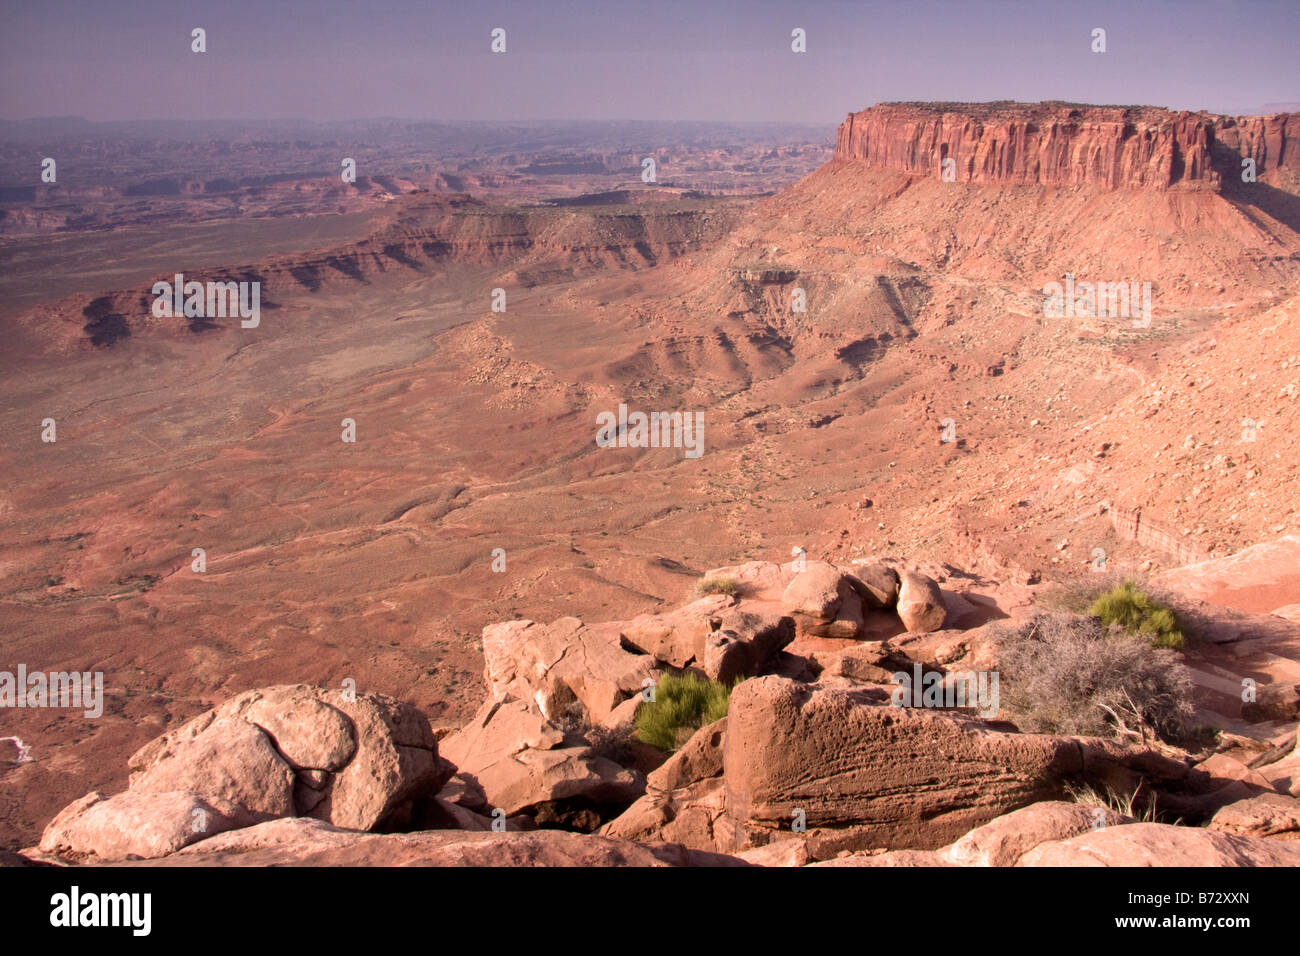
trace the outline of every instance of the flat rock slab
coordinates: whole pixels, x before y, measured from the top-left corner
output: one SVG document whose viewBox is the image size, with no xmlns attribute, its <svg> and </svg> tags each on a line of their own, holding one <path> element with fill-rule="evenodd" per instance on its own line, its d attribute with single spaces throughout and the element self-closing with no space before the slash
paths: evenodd
<svg viewBox="0 0 1300 956">
<path fill-rule="evenodd" d="M 624 866 L 662 867 L 670 864 L 649 848 L 625 840 L 553 830 L 510 832 L 425 831 L 401 834 L 372 834 L 341 830 L 315 820 L 285 819 L 236 831 L 195 844 L 184 852 L 154 863 L 161 865 L 194 866 L 553 866 L 565 867 Z"/>
</svg>

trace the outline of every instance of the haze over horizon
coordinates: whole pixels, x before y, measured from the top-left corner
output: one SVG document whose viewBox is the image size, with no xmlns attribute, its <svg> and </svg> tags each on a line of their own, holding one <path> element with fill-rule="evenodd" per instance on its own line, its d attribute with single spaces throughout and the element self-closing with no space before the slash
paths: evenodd
<svg viewBox="0 0 1300 956">
<path fill-rule="evenodd" d="M 1300 101 L 1300 78 L 1291 44 L 1300 31 L 1300 5 L 1288 2 L 1094 3 L 1047 8 L 1023 2 L 927 2 L 910 5 L 827 3 L 810 12 L 785 3 L 563 3 L 540 9 L 518 2 L 487 3 L 472 10 L 435 8 L 408 0 L 361 7 L 335 1 L 267 5 L 238 0 L 223 4 L 148 0 L 121 10 L 58 0 L 30 9 L 10 3 L 3 15 L 0 116 L 9 119 L 79 116 L 94 121 L 204 119 L 341 121 L 375 117 L 449 121 L 699 121 L 837 123 L 846 113 L 877 102 L 1018 100 L 1147 105 L 1239 115 Z M 790 33 L 797 26 L 807 32 L 807 53 L 792 54 Z M 190 29 L 207 30 L 207 53 L 190 52 Z M 490 53 L 490 32 L 506 29 L 507 53 Z M 1091 31 L 1106 29 L 1106 53 L 1090 51 Z"/>
</svg>

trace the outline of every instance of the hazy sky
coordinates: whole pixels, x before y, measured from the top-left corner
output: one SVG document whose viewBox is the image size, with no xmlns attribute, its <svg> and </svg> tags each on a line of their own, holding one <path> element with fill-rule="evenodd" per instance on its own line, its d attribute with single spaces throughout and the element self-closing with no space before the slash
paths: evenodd
<svg viewBox="0 0 1300 956">
<path fill-rule="evenodd" d="M 1119 2 L 1022 2 L 1018 0 L 735 2 L 723 0 L 529 0 L 525 2 L 368 0 L 0 0 L 0 118 L 77 115 L 94 120 L 193 118 L 297 118 L 327 120 L 388 116 L 435 119 L 615 119 L 839 122 L 846 112 L 889 100 L 1067 100 L 1237 112 L 1300 99 L 1300 0 L 1123 0 Z M 807 31 L 807 53 L 792 54 L 790 33 L 797 26 Z M 190 30 L 207 29 L 207 53 L 190 52 Z M 506 29 L 507 53 L 489 52 L 492 28 Z M 1107 30 L 1107 53 L 1090 52 L 1094 27 Z"/>
</svg>

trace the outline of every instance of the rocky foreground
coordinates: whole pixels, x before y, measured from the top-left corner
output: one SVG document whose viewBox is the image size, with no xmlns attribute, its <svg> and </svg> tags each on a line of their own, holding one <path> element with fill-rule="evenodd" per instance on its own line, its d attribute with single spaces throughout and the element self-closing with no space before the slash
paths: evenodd
<svg viewBox="0 0 1300 956">
<path fill-rule="evenodd" d="M 516 619 L 483 631 L 487 699 L 467 726 L 437 733 L 416 707 L 384 696 L 296 684 L 242 693 L 146 745 L 131 757 L 129 789 L 109 796 L 93 791 L 66 807 L 46 828 L 38 846 L 7 858 L 10 863 L 182 865 L 482 865 L 1179 866 L 1300 865 L 1300 753 L 1296 750 L 1294 702 L 1270 690 L 1275 746 L 1223 733 L 1213 753 L 1192 754 L 1152 740 L 1149 747 L 1106 739 L 1020 733 L 1007 714 L 980 716 L 978 706 L 895 707 L 892 674 L 986 672 L 997 667 L 996 622 L 1026 608 L 965 589 L 961 572 L 882 561 L 846 568 L 810 561 L 804 568 L 757 562 L 709 573 L 729 586 L 670 612 L 592 626 L 570 617 L 546 624 Z M 736 685 L 727 717 L 699 728 L 671 757 L 635 739 L 630 727 L 662 674 L 685 669 Z M 1066 797 L 1083 789 L 1129 795 L 1141 786 L 1180 824 L 1143 822 Z"/>
</svg>

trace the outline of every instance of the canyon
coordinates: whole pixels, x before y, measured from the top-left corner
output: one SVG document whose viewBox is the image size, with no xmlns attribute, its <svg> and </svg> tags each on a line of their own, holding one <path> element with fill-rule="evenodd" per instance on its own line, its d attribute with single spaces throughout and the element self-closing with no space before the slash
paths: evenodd
<svg viewBox="0 0 1300 956">
<path fill-rule="evenodd" d="M 433 818 L 471 820 L 487 805 L 457 795 L 438 761 L 474 754 L 466 727 L 488 728 L 494 686 L 505 681 L 497 629 L 534 621 L 547 635 L 591 631 L 590 660 L 607 662 L 640 615 L 674 615 L 710 571 L 757 581 L 732 610 L 785 616 L 775 576 L 790 574 L 792 548 L 843 570 L 883 560 L 924 571 L 951 607 L 937 632 L 888 623 L 872 640 L 802 633 L 736 691 L 738 717 L 717 742 L 695 740 L 696 765 L 636 769 L 663 797 L 686 789 L 700 830 L 665 834 L 646 806 L 582 851 L 531 830 L 528 854 L 635 854 L 646 839 L 725 856 L 762 851 L 791 784 L 782 760 L 746 775 L 741 753 L 781 751 L 760 729 L 773 711 L 828 741 L 827 714 L 842 713 L 871 740 L 881 713 L 869 687 L 822 686 L 878 665 L 853 658 L 880 640 L 930 666 L 958 665 L 988 643 L 968 633 L 1045 608 L 1053 595 L 1092 578 L 1098 548 L 1108 570 L 1144 576 L 1186 597 L 1210 638 L 1187 650 L 1202 718 L 1235 740 L 1203 774 L 1226 787 L 1224 762 L 1251 763 L 1295 736 L 1295 721 L 1245 721 L 1229 689 L 1244 676 L 1276 688 L 1300 683 L 1300 567 L 1259 555 L 1292 555 L 1300 514 L 1295 418 L 1300 382 L 1300 114 L 1243 117 L 1060 103 L 892 104 L 849 114 L 830 146 L 789 145 L 763 173 L 764 146 L 752 143 L 726 189 L 644 184 L 626 164 L 497 150 L 488 166 L 511 177 L 440 190 L 414 177 L 319 200 L 309 193 L 227 234 L 221 216 L 182 227 L 140 214 L 106 247 L 97 226 L 47 228 L 25 198 L 2 222 L 4 323 L 0 599 L 6 659 L 43 670 L 104 672 L 104 716 L 90 723 L 43 711 L 5 711 L 0 729 L 23 740 L 33 759 L 1 769 L 0 838 L 11 851 L 33 847 L 59 811 L 94 794 L 125 794 L 140 749 L 239 696 L 272 687 L 358 688 L 358 699 L 404 701 L 429 761 L 414 778 Z M 828 831 L 791 854 L 804 860 L 959 858 L 963 836 L 1040 805 L 1053 841 L 1086 840 L 1051 774 L 1005 729 L 980 727 L 992 747 L 1019 754 L 1020 782 L 924 831 L 922 801 L 883 811 L 875 793 L 854 790 L 856 820 L 839 819 L 817 793 Z M 233 826 L 165 859 L 242 850 L 273 861 L 289 830 L 323 860 L 455 853 L 441 837 L 367 844 L 321 829 L 368 830 L 377 818 L 247 820 L 234 804 L 218 810 Z M 672 448 L 599 446 L 595 421 L 620 407 L 704 413 L 709 440 L 698 458 Z M 260 282 L 262 321 L 154 316 L 150 288 L 180 272 L 200 282 Z M 1066 276 L 1151 284 L 1151 321 L 1043 314 L 1043 287 Z M 593 762 L 519 691 L 493 732 L 531 736 L 538 761 L 585 780 L 599 776 L 631 813 L 627 780 Z M 1127 822 L 1093 848 L 1050 852 L 1123 856 L 1164 837 Z M 242 726 L 235 729 L 276 771 L 284 816 L 310 763 L 280 767 Z M 961 736 L 967 717 L 918 714 L 913 733 Z M 1186 853 L 1273 853 L 1210 835 Z M 591 683 L 560 681 L 592 711 Z M 1140 758 L 1097 745 L 1107 768 Z M 691 660 L 645 652 L 659 671 Z M 39 422 L 57 421 L 58 441 L 41 443 Z M 635 696 L 615 679 L 609 709 Z M 356 442 L 339 441 L 342 420 L 355 422 Z M 192 570 L 193 548 L 205 549 L 207 570 Z"/>
</svg>

